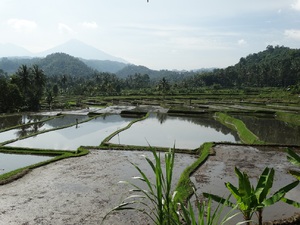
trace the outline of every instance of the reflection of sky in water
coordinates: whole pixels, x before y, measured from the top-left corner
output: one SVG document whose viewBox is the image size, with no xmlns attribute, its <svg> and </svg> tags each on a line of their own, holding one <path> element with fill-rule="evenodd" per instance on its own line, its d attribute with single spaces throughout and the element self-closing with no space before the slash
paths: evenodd
<svg viewBox="0 0 300 225">
<path fill-rule="evenodd" d="M 40 134 L 34 137 L 28 138 L 8 144 L 7 146 L 22 147 L 26 147 L 46 149 L 69 150 L 75 150 L 82 145 L 87 145 L 96 146 L 100 144 L 107 136 L 119 129 L 126 126 L 132 119 L 121 118 L 119 115 L 113 115 L 109 116 L 103 117 L 98 117 L 87 122 L 79 124 L 77 128 L 74 126 L 67 128 L 51 131 L 46 133 Z"/>
<path fill-rule="evenodd" d="M 24 167 L 34 164 L 51 159 L 52 157 L 43 156 L 27 155 L 8 154 L 0 153 L 0 174 L 2 174 Z"/>
<path fill-rule="evenodd" d="M 3 132 L 0 133 L 0 143 L 3 142 L 10 140 L 16 139 L 22 137 L 35 133 L 55 128 L 63 126 L 67 126 L 67 125 L 76 123 L 76 119 L 78 119 L 78 122 L 88 119 L 88 116 L 74 115 L 64 115 L 66 116 L 55 118 L 42 122 L 37 123 L 30 125 L 25 125 L 21 128 L 18 128 L 10 130 Z M 32 122 L 32 120 L 28 120 L 27 118 L 28 117 L 23 115 L 22 118 L 26 118 L 27 122 L 30 121 Z M 21 116 L 17 117 L 21 118 Z"/>
<path fill-rule="evenodd" d="M 172 147 L 181 148 L 194 149 L 200 147 L 201 144 L 212 141 L 219 142 L 223 141 L 234 142 L 238 141 L 230 132 L 226 127 L 216 121 L 211 117 L 196 117 L 198 118 L 190 117 L 176 117 L 164 116 L 165 118 L 156 117 L 153 115 L 143 121 L 138 122 L 132 125 L 130 129 L 128 129 L 113 137 L 110 142 L 117 144 L 122 144 L 147 146 L 149 142 L 150 146 Z"/>
</svg>

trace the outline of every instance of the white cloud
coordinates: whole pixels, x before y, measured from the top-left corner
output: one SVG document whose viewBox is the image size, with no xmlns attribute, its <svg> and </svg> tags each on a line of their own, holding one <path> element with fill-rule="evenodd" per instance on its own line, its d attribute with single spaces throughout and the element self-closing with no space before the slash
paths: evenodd
<svg viewBox="0 0 300 225">
<path fill-rule="evenodd" d="M 12 27 L 15 31 L 20 32 L 31 32 L 37 28 L 37 24 L 33 21 L 21 19 L 12 18 L 14 19 L 9 19 L 7 22 L 8 25 Z"/>
<path fill-rule="evenodd" d="M 298 11 L 300 11 L 300 0 L 296 0 L 291 6 L 292 6 L 292 8 Z"/>
<path fill-rule="evenodd" d="M 94 22 L 85 22 L 81 23 L 81 27 L 82 26 L 88 29 L 97 29 L 98 28 L 98 24 L 97 23 L 93 21 Z"/>
<path fill-rule="evenodd" d="M 60 33 L 65 34 L 71 34 L 75 33 L 72 28 L 67 25 L 63 23 L 59 23 L 58 25 L 58 29 Z"/>
<path fill-rule="evenodd" d="M 243 46 L 247 44 L 247 41 L 243 40 L 245 39 L 240 39 L 239 41 L 238 39 L 238 44 L 239 46 Z"/>
<path fill-rule="evenodd" d="M 284 35 L 289 38 L 293 39 L 300 40 L 300 30 L 291 29 L 289 30 L 285 30 Z"/>
</svg>

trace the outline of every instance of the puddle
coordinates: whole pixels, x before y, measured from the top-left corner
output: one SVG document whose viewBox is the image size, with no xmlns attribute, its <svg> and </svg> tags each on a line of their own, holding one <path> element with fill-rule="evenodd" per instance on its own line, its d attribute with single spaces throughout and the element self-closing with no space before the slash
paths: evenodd
<svg viewBox="0 0 300 225">
<path fill-rule="evenodd" d="M 198 195 L 200 195 L 204 192 L 215 194 L 226 198 L 230 193 L 223 183 L 227 182 L 231 182 L 234 186 L 238 186 L 238 180 L 234 171 L 235 166 L 239 168 L 242 171 L 246 171 L 251 179 L 252 184 L 256 185 L 258 179 L 265 167 L 274 168 L 275 170 L 275 178 L 271 192 L 273 193 L 289 183 L 295 181 L 295 178 L 287 174 L 288 169 L 292 168 L 297 169 L 286 160 L 286 153 L 277 151 L 261 151 L 253 147 L 241 146 L 218 145 L 214 148 L 216 151 L 216 156 L 210 156 L 208 160 L 190 177 L 196 186 Z M 282 202 L 279 202 L 264 209 L 263 218 L 264 221 L 286 218 L 292 216 L 296 212 L 300 213 L 300 210 Z M 287 193 L 286 197 L 294 200 L 300 203 L 300 187 L 299 184 L 296 188 Z M 230 221 L 233 223 L 239 222 L 243 220 L 241 216 L 239 216 Z M 257 219 L 254 214 L 253 219 Z"/>
<path fill-rule="evenodd" d="M 118 115 L 112 115 L 104 117 L 98 117 L 87 122 L 76 125 L 66 128 L 52 131 L 28 138 L 11 143 L 5 146 L 21 147 L 36 148 L 44 149 L 67 150 L 75 150 L 79 147 L 83 145 L 92 146 L 97 146 L 109 135 L 119 129 L 126 126 L 132 119 L 122 118 Z M 75 117 L 69 120 L 74 122 Z"/>
<path fill-rule="evenodd" d="M 177 117 L 169 116 L 166 114 L 152 114 L 145 120 L 136 123 L 126 130 L 113 137 L 109 142 L 116 144 L 121 144 L 143 146 L 147 146 L 149 142 L 150 146 L 169 147 L 173 147 L 175 143 L 175 148 L 190 149 L 194 149 L 199 147 L 205 142 L 215 141 L 216 142 L 239 142 L 238 136 L 229 129 L 213 119 L 213 117 L 204 115 L 199 117 Z"/>
<path fill-rule="evenodd" d="M 3 174 L 20 168 L 28 166 L 34 164 L 51 159 L 52 157 L 43 156 L 29 155 L 25 155 L 21 154 L 21 155 L 16 154 L 12 154 L 0 153 L 0 174 Z"/>
</svg>

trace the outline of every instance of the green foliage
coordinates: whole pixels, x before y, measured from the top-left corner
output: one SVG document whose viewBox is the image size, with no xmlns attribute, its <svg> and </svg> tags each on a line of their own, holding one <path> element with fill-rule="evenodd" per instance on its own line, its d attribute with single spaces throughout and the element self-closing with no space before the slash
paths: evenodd
<svg viewBox="0 0 300 225">
<path fill-rule="evenodd" d="M 176 196 L 176 200 L 181 201 L 185 201 L 183 200 L 187 199 L 194 193 L 193 188 L 193 184 L 190 179 L 190 175 L 205 162 L 208 157 L 210 152 L 213 145 L 213 143 L 204 143 L 200 148 L 199 158 L 191 165 L 186 168 L 181 175 L 179 179 L 178 183 L 176 187 L 177 194 Z"/>
<path fill-rule="evenodd" d="M 21 108 L 21 107 L 23 103 L 22 95 L 18 86 L 15 84 L 10 83 L 9 80 L 3 77 L 0 77 L 0 112 L 3 113 L 8 112 L 12 112 L 16 111 Z"/>
<path fill-rule="evenodd" d="M 114 208 L 102 219 L 102 224 L 108 216 L 114 211 L 135 210 L 144 213 L 157 225 L 178 225 L 183 223 L 190 225 L 218 225 L 223 224 L 230 220 L 235 215 L 230 212 L 223 218 L 221 218 L 221 213 L 223 208 L 220 204 L 216 210 L 212 211 L 211 206 L 211 200 L 209 200 L 207 206 L 205 202 L 197 202 L 197 216 L 194 212 L 194 208 L 189 201 L 187 206 L 181 201 L 176 200 L 177 191 L 173 192 L 172 189 L 172 183 L 174 163 L 175 153 L 171 150 L 165 154 L 164 163 L 165 161 L 165 172 L 162 168 L 162 160 L 160 154 L 157 154 L 153 148 L 152 153 L 154 157 L 154 163 L 149 158 L 145 158 L 152 171 L 155 176 L 155 183 L 136 165 L 132 163 L 132 164 L 139 173 L 140 177 L 134 177 L 134 179 L 142 182 L 148 188 L 146 190 L 142 188 L 134 182 L 122 181 L 118 183 L 128 184 L 133 187 L 133 194 L 126 198 L 121 204 Z"/>
<path fill-rule="evenodd" d="M 229 182 L 225 184 L 228 189 L 236 200 L 238 205 L 238 208 L 242 213 L 246 221 L 250 221 L 254 213 L 257 213 L 259 225 L 262 225 L 262 217 L 263 209 L 268 206 L 272 205 L 279 201 L 283 199 L 286 193 L 294 188 L 298 185 L 299 181 L 293 182 L 283 187 L 269 197 L 268 196 L 273 185 L 274 175 L 275 172 L 274 169 L 266 168 L 264 170 L 259 178 L 257 185 L 255 188 L 251 185 L 248 175 L 244 172 L 242 173 L 238 168 L 234 168 L 239 181 L 238 183 L 238 187 L 236 187 Z M 209 197 L 218 202 L 221 202 L 233 208 L 235 204 L 219 196 L 207 193 L 204 193 L 204 196 Z M 250 222 L 247 223 L 250 224 Z"/>
<path fill-rule="evenodd" d="M 16 73 L 16 74 L 11 77 L 10 81 L 12 85 L 16 85 L 20 91 L 22 100 L 22 105 L 21 107 L 25 110 L 30 110 L 35 111 L 39 109 L 40 107 L 40 101 L 43 95 L 44 87 L 45 87 L 46 79 L 44 72 L 36 65 L 31 66 L 33 67 L 28 67 L 25 65 L 21 65 Z"/>
<path fill-rule="evenodd" d="M 87 76 L 93 74 L 93 70 L 90 68 L 83 62 L 79 59 L 67 54 L 63 53 L 54 53 L 49 55 L 42 59 L 39 63 L 39 65 L 44 71 L 48 76 L 61 75 L 69 75 L 77 77 Z"/>
<path fill-rule="evenodd" d="M 300 167 L 300 156 L 290 149 L 288 147 L 287 152 L 288 154 L 287 159 L 293 164 Z"/>
<path fill-rule="evenodd" d="M 153 183 L 141 169 L 136 165 L 132 163 L 132 164 L 140 174 L 140 177 L 134 177 L 135 180 L 139 180 L 147 186 L 148 190 L 145 190 L 132 182 L 124 181 L 119 182 L 121 183 L 130 184 L 134 189 L 134 194 L 126 198 L 119 206 L 115 207 L 112 211 L 119 211 L 133 209 L 144 213 L 149 216 L 154 223 L 159 225 L 168 224 L 175 224 L 179 219 L 177 212 L 177 207 L 173 200 L 174 198 L 171 191 L 171 185 L 173 172 L 174 160 L 174 152 L 168 152 L 165 156 L 166 169 L 164 173 L 161 166 L 161 159 L 160 154 L 157 154 L 154 150 L 152 151 L 154 158 L 154 164 L 150 159 L 146 157 L 146 160 L 155 176 L 155 183 Z M 136 205 L 141 205 L 146 208 L 137 208 Z M 146 198 L 150 203 L 144 201 Z"/>
<path fill-rule="evenodd" d="M 285 47 L 275 46 L 277 47 L 268 46 L 266 50 L 258 53 L 251 54 L 244 58 L 241 58 L 239 62 L 234 66 L 230 66 L 224 69 L 216 69 L 212 72 L 208 72 L 196 75 L 188 79 L 187 82 L 193 85 L 192 80 L 197 80 L 197 84 L 202 82 L 205 86 L 210 86 L 218 84 L 222 87 L 273 87 L 287 87 L 291 85 L 295 86 L 299 83 L 300 77 L 300 49 L 292 49 Z M 295 89 L 292 90 L 296 93 L 299 91 Z"/>
</svg>

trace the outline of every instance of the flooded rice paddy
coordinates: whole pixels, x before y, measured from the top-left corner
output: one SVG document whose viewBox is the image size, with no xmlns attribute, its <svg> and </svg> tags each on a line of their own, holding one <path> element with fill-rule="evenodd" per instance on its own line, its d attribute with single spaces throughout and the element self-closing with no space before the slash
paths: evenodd
<svg viewBox="0 0 300 225">
<path fill-rule="evenodd" d="M 79 158 L 72 158 L 60 161 L 35 169 L 21 179 L 9 184 L 0 187 L 1 196 L 0 200 L 1 210 L 0 209 L 1 224 L 9 225 L 30 224 L 34 225 L 47 224 L 63 225 L 70 224 L 80 224 L 97 225 L 101 224 L 102 219 L 108 211 L 117 205 L 124 199 L 130 195 L 129 191 L 132 187 L 117 182 L 121 180 L 126 180 L 130 181 L 132 176 L 140 175 L 129 162 L 137 164 L 149 177 L 150 173 L 150 168 L 143 155 L 152 158 L 151 152 L 118 151 L 106 150 L 91 150 L 90 154 Z M 152 224 L 152 221 L 144 214 L 131 211 L 127 211 L 122 213 L 111 215 L 104 223 L 104 225 L 133 225 Z M 175 159 L 174 181 L 177 181 L 183 170 L 195 160 L 193 156 L 182 154 L 178 154 Z"/>
<path fill-rule="evenodd" d="M 10 154 L 0 153 L 0 175 L 17 169 L 28 166 L 34 164 L 51 159 L 52 157 L 43 156 L 31 155 L 26 155 Z"/>
<path fill-rule="evenodd" d="M 268 143 L 292 145 L 300 145 L 300 126 L 293 126 L 285 122 L 278 120 L 271 115 L 261 115 L 234 115 L 234 117 L 243 121 L 249 130 L 250 130 L 259 137 L 259 139 Z"/>
<path fill-rule="evenodd" d="M 25 114 L 16 114 L 18 115 L 13 115 L 1 116 L 0 119 L 0 130 L 19 125 L 23 125 L 25 124 L 38 122 L 48 117 L 46 116 L 41 115 Z"/>
<path fill-rule="evenodd" d="M 61 129 L 55 130 L 40 134 L 36 136 L 20 140 L 6 145 L 12 147 L 22 147 L 44 149 L 67 150 L 75 150 L 81 146 L 97 146 L 109 135 L 117 130 L 126 126 L 132 119 L 122 118 L 118 115 L 111 115 L 109 116 L 101 117 L 97 117 L 87 122 L 82 123 L 69 127 Z M 74 122 L 76 117 L 70 120 Z M 69 120 L 69 117 L 66 118 Z"/>
<path fill-rule="evenodd" d="M 194 149 L 200 147 L 203 143 L 212 141 L 219 142 L 239 142 L 239 139 L 237 135 L 229 129 L 218 122 L 210 115 L 205 115 L 198 117 L 184 117 L 170 116 L 166 114 L 158 113 L 156 114 L 152 114 L 146 119 L 132 125 L 130 129 L 123 131 L 111 139 L 110 142 L 116 144 L 134 145 L 141 146 L 148 146 L 149 143 L 151 146 L 168 147 L 173 147 L 185 149 Z"/>
<path fill-rule="evenodd" d="M 12 129 L 7 130 L 0 133 L 0 143 L 3 142 L 20 138 L 37 133 L 43 131 L 52 129 L 65 126 L 76 123 L 76 121 L 80 122 L 88 119 L 89 117 L 85 115 L 65 115 L 57 117 L 47 117 L 39 115 L 32 116 L 25 115 L 20 116 L 4 117 L 1 120 L 6 121 L 4 118 L 9 119 L 10 124 L 15 124 L 14 126 L 20 125 L 19 127 Z M 39 121 L 44 120 L 43 123 Z M 4 127 L 7 129 L 8 127 Z"/>
<path fill-rule="evenodd" d="M 10 184 L 0 187 L 0 192 L 4 194 L 0 199 L 0 203 L 3 207 L 0 212 L 1 218 L 6 224 L 32 224 L 56 224 L 99 224 L 102 218 L 108 210 L 117 205 L 127 194 L 128 187 L 121 187 L 116 183 L 120 180 L 129 180 L 133 176 L 138 175 L 130 162 L 136 163 L 145 173 L 150 173 L 150 169 L 145 162 L 142 154 L 146 155 L 151 158 L 151 153 L 147 152 L 109 151 L 92 151 L 86 156 L 59 161 L 41 168 L 35 169 L 23 178 Z M 80 146 L 97 146 L 107 137 L 114 132 L 128 125 L 134 119 L 130 118 L 124 118 L 119 115 L 98 116 L 86 122 L 79 123 L 88 119 L 87 115 L 78 115 L 74 114 L 57 117 L 24 115 L 4 119 L 0 117 L 1 129 L 23 124 L 24 126 L 0 133 L 0 143 L 36 133 L 34 136 L 13 142 L 5 146 L 60 150 L 75 150 Z M 185 117 L 171 116 L 165 113 L 153 113 L 146 119 L 135 123 L 128 129 L 121 132 L 110 140 L 111 143 L 125 145 L 171 147 L 186 149 L 196 149 L 206 142 L 226 142 L 237 143 L 241 141 L 236 133 L 227 128 L 213 118 L 211 114 L 199 115 L 195 117 Z M 235 166 L 249 173 L 251 180 L 255 182 L 265 167 L 273 167 L 275 171 L 274 192 L 294 179 L 287 173 L 288 169 L 293 168 L 286 159 L 286 154 L 276 149 L 261 149 L 255 147 L 219 144 L 215 146 L 216 156 L 211 156 L 191 177 L 199 195 L 203 192 L 209 192 L 223 196 L 229 195 L 223 182 L 230 182 L 236 185 L 237 181 L 234 171 Z M 291 144 L 299 145 L 299 127 L 292 127 L 273 118 L 238 116 L 233 116 L 244 121 L 248 128 L 262 140 L 272 143 Z M 22 167 L 46 160 L 51 157 L 0 154 L 0 174 Z M 270 220 L 288 217 L 300 211 L 283 203 L 279 203 L 266 209 L 264 213 L 264 220 Z M 106 224 L 152 224 L 143 214 L 137 217 L 136 213 L 124 212 L 109 219 Z M 184 169 L 196 160 L 194 156 L 183 154 L 177 154 L 175 164 L 174 186 Z M 300 186 L 285 196 L 300 202 Z M 39 134 L 37 132 L 49 130 L 54 128 L 58 129 Z M 64 128 L 61 128 L 76 123 L 77 120 L 79 124 Z M 236 222 L 242 221 L 242 217 L 237 217 Z"/>
</svg>

